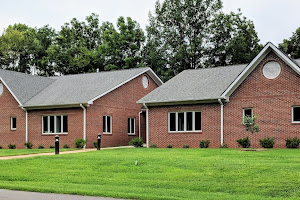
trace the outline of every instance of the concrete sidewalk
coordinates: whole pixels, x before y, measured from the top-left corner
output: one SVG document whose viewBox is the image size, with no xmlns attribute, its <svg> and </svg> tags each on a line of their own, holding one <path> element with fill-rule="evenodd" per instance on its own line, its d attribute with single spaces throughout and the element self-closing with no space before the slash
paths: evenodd
<svg viewBox="0 0 300 200">
<path fill-rule="evenodd" d="M 120 199 L 111 198 L 99 197 L 84 196 L 76 195 L 59 194 L 49 193 L 29 192 L 21 191 L 7 190 L 1 189 L 0 190 L 0 199 L 3 200 L 122 200 Z"/>
<path fill-rule="evenodd" d="M 0 160 L 8 160 L 13 159 L 24 158 L 40 156 L 44 156 L 55 155 L 55 153 L 53 152 L 51 153 L 47 153 L 31 154 L 24 155 L 10 156 L 0 157 Z M 60 154 L 68 154 L 79 153 L 86 152 L 95 151 L 98 149 L 94 148 L 92 149 L 86 149 L 78 150 L 68 151 L 60 152 Z M 124 148 L 135 148 L 132 146 L 121 146 L 117 147 L 113 147 L 101 148 L 101 150 L 115 149 Z"/>
</svg>

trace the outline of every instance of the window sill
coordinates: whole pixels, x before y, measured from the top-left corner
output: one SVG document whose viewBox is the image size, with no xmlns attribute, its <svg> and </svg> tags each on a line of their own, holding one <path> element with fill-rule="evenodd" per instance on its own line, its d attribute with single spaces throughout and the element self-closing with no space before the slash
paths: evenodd
<svg viewBox="0 0 300 200">
<path fill-rule="evenodd" d="M 11 129 L 11 131 L 16 131 L 16 129 Z"/>
<path fill-rule="evenodd" d="M 202 133 L 202 129 L 201 131 L 170 131 L 167 133 L 174 134 L 180 133 L 185 134 L 197 134 L 198 132 L 198 134 Z"/>
<path fill-rule="evenodd" d="M 292 125 L 300 125 L 300 121 L 298 122 L 297 120 L 296 122 L 292 122 Z"/>
<path fill-rule="evenodd" d="M 42 133 L 42 135 L 67 135 L 69 133 Z"/>
<path fill-rule="evenodd" d="M 103 135 L 112 135 L 112 133 L 104 133 L 103 131 Z"/>
<path fill-rule="evenodd" d="M 136 136 L 136 134 L 128 133 L 128 136 Z"/>
</svg>

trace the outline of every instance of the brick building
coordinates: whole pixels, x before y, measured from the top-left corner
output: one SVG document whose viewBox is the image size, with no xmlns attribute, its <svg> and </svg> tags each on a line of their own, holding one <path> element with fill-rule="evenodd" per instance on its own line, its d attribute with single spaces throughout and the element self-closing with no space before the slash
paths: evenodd
<svg viewBox="0 0 300 200">
<path fill-rule="evenodd" d="M 238 147 L 236 140 L 248 136 L 251 141 L 251 147 L 260 147 L 258 140 L 267 137 L 275 137 L 275 148 L 284 148 L 286 138 L 300 137 L 300 60 L 293 60 L 283 53 L 271 43 L 268 43 L 256 57 L 247 65 L 239 65 L 215 68 L 188 70 L 182 72 L 138 101 L 145 107 L 146 111 L 147 121 L 146 125 L 147 145 L 155 144 L 159 147 L 167 147 L 169 144 L 179 148 L 186 144 L 194 148 L 199 147 L 199 141 L 208 139 L 211 143 L 210 147 L 218 147 L 223 144 L 225 144 L 232 148 Z M 242 124 L 242 120 L 245 115 L 258 116 L 258 124 L 260 128 L 259 132 L 253 135 L 245 130 Z"/>
<path fill-rule="evenodd" d="M 111 146 L 128 145 L 128 142 L 135 136 L 145 137 L 145 129 L 142 129 L 140 134 L 139 124 L 144 128 L 145 118 L 141 110 L 141 106 L 135 102 L 162 84 L 162 82 L 150 68 L 138 68 L 136 69 L 122 70 L 116 71 L 52 77 L 51 78 L 35 76 L 22 73 L 5 70 L 0 70 L 0 146 L 7 148 L 8 144 L 16 144 L 16 148 L 25 148 L 24 143 L 28 141 L 32 143 L 34 149 L 41 145 L 47 148 L 54 143 L 54 136 L 59 134 L 61 146 L 67 144 L 73 148 L 75 138 L 88 139 L 87 147 L 92 147 L 99 132 L 102 134 L 102 146 Z"/>
</svg>

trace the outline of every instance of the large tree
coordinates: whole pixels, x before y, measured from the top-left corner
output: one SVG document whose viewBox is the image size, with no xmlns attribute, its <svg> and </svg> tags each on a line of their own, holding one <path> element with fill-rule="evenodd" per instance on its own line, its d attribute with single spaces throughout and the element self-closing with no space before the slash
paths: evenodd
<svg viewBox="0 0 300 200">
<path fill-rule="evenodd" d="M 191 69 L 241 63 L 247 63 L 257 54 L 261 47 L 252 21 L 248 20 L 239 13 L 224 14 L 221 9 L 222 5 L 221 0 L 166 0 L 162 3 L 157 1 L 154 14 L 149 13 L 149 24 L 146 28 L 147 32 L 147 42 L 144 48 L 144 61 L 147 65 L 152 67 L 155 71 L 163 80 L 167 80 L 185 69 Z"/>
<path fill-rule="evenodd" d="M 289 39 L 284 39 L 282 44 L 281 42 L 279 45 L 279 49 L 280 49 L 287 54 L 290 54 L 293 59 L 295 59 L 300 58 L 300 28 L 298 28 L 292 35 Z"/>
</svg>

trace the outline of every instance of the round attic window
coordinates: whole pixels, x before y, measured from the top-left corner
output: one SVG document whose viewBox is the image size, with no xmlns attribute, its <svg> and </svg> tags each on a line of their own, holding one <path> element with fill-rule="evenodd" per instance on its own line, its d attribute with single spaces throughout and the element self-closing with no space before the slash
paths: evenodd
<svg viewBox="0 0 300 200">
<path fill-rule="evenodd" d="M 3 86 L 1 82 L 0 84 L 0 95 L 2 95 L 3 91 Z"/>
<path fill-rule="evenodd" d="M 143 87 L 146 88 L 147 88 L 149 84 L 148 79 L 148 77 L 147 76 L 143 76 L 142 81 Z"/>
<path fill-rule="evenodd" d="M 274 78 L 278 77 L 281 71 L 281 67 L 279 63 L 274 61 L 272 61 L 267 63 L 266 63 L 263 68 L 263 74 L 266 78 L 270 79 L 274 79 Z"/>
</svg>

